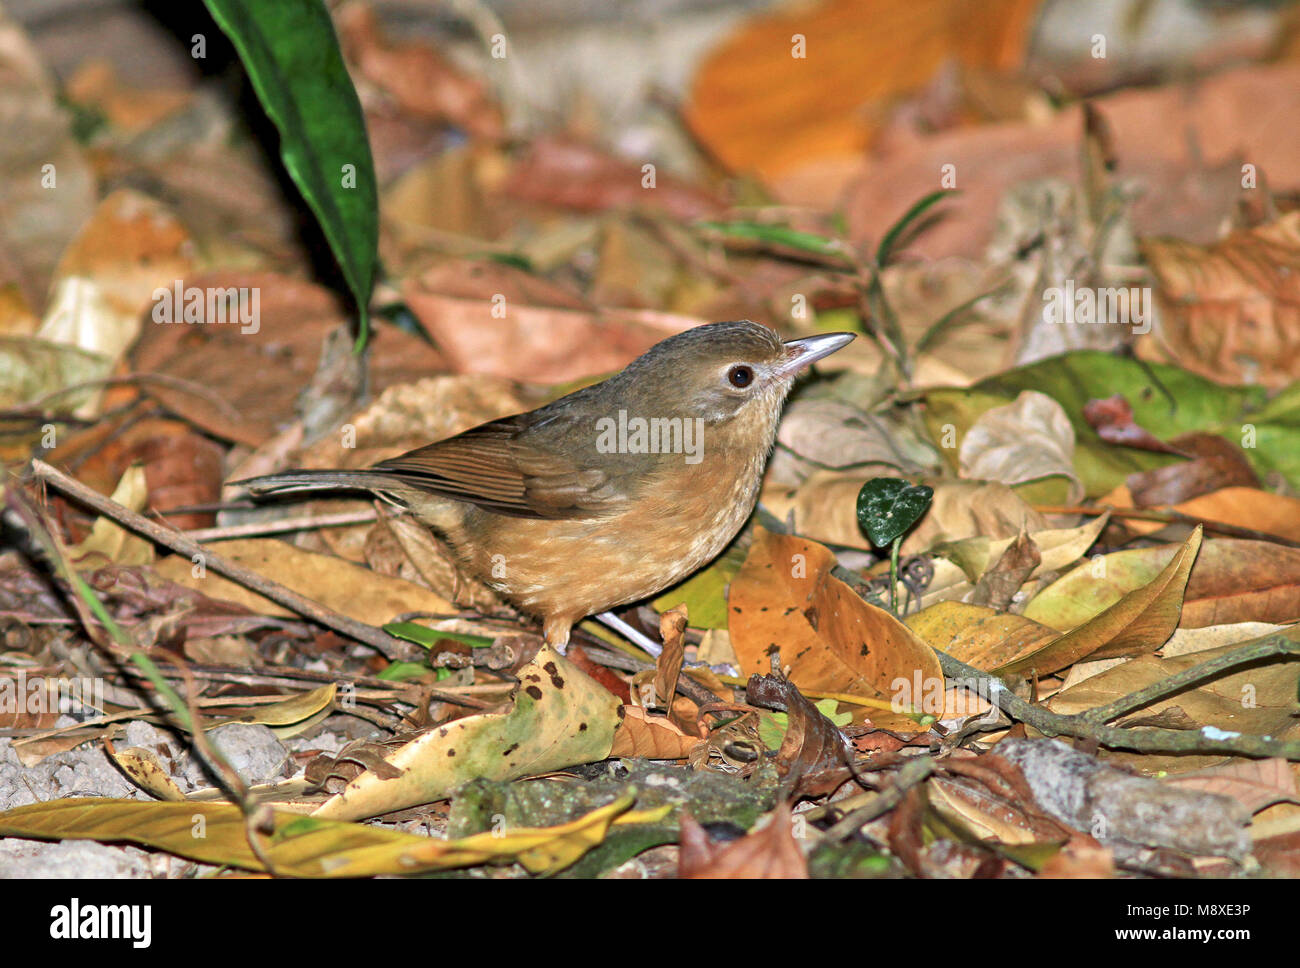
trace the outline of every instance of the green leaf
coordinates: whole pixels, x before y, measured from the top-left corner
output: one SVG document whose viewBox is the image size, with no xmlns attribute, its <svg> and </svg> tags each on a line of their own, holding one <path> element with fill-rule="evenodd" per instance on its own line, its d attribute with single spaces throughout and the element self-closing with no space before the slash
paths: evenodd
<svg viewBox="0 0 1300 968">
<path fill-rule="evenodd" d="M 933 489 L 924 485 L 914 485 L 901 478 L 875 478 L 866 482 L 859 492 L 857 500 L 857 515 L 859 523 L 875 547 L 884 547 L 911 528 L 926 513 L 933 496 Z"/>
<path fill-rule="evenodd" d="M 450 639 L 475 648 L 489 647 L 495 641 L 494 637 L 469 634 L 438 631 L 414 622 L 399 622 L 385 624 L 382 629 L 395 637 L 413 642 L 426 648 L 430 648 L 441 640 Z"/>
<path fill-rule="evenodd" d="M 661 613 L 680 604 L 687 604 L 689 627 L 701 629 L 727 629 L 729 618 L 726 599 L 726 589 L 743 564 L 747 550 L 733 542 L 726 552 L 705 569 L 696 573 L 683 582 L 662 593 L 652 604 L 656 611 Z"/>
<path fill-rule="evenodd" d="M 717 232 L 731 237 L 825 255 L 845 255 L 842 244 L 835 240 L 783 226 L 751 222 L 722 222 L 706 221 L 699 223 L 699 227 Z"/>
<path fill-rule="evenodd" d="M 883 268 L 888 263 L 905 232 L 915 225 L 917 219 L 936 204 L 948 196 L 957 194 L 955 190 L 942 189 L 928 194 L 912 205 L 886 233 L 878 247 L 876 255 L 876 267 Z"/>
<path fill-rule="evenodd" d="M 361 107 L 342 58 L 329 14 L 320 0 L 204 0 L 212 16 L 238 52 L 262 106 L 280 134 L 281 157 L 287 171 L 317 219 L 356 302 L 360 321 L 358 346 L 363 345 L 368 333 L 368 305 L 374 283 L 378 236 L 378 202 L 374 168 Z"/>
<path fill-rule="evenodd" d="M 428 674 L 432 671 L 428 665 L 423 663 L 398 661 L 391 663 L 378 674 L 377 678 L 389 681 L 404 681 L 421 677 Z"/>
</svg>

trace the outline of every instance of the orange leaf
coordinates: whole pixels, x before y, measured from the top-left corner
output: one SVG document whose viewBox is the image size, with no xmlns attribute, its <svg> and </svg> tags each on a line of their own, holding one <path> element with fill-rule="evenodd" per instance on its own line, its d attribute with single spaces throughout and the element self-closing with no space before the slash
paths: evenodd
<svg viewBox="0 0 1300 968">
<path fill-rule="evenodd" d="M 790 667 L 789 678 L 804 692 L 846 692 L 891 698 L 896 678 L 929 680 L 943 677 L 936 655 L 926 644 L 890 613 L 867 603 L 847 585 L 830 574 L 837 560 L 827 547 L 800 537 L 775 534 L 759 527 L 745 564 L 730 585 L 729 624 L 731 641 L 745 674 L 764 674 L 770 670 L 769 649 L 779 647 L 783 664 Z M 873 713 L 873 722 L 884 722 Z"/>
</svg>

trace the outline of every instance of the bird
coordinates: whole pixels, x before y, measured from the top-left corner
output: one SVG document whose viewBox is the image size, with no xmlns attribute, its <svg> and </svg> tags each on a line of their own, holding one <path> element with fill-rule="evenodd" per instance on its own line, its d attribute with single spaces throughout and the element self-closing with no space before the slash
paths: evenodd
<svg viewBox="0 0 1300 968">
<path fill-rule="evenodd" d="M 298 470 L 235 481 L 255 496 L 301 491 L 364 490 L 405 508 L 446 540 L 463 571 L 489 585 L 520 610 L 541 620 L 544 642 L 564 654 L 573 625 L 588 615 L 610 616 L 612 609 L 656 596 L 709 563 L 731 543 L 755 508 L 766 463 L 773 449 L 784 402 L 801 370 L 846 346 L 855 335 L 836 332 L 783 341 L 773 329 L 747 319 L 698 325 L 660 341 L 616 374 L 531 411 L 491 421 L 360 470 Z"/>
</svg>

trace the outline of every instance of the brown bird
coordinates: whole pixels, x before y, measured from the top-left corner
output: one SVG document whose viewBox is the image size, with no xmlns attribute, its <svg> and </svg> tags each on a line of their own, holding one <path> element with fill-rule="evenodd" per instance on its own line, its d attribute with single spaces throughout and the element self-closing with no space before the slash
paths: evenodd
<svg viewBox="0 0 1300 968">
<path fill-rule="evenodd" d="M 490 585 L 519 608 L 542 619 L 546 641 L 563 652 L 573 624 L 582 618 L 655 595 L 708 563 L 730 543 L 754 508 L 767 458 L 774 444 L 782 405 L 799 370 L 850 343 L 853 334 L 833 333 L 782 342 L 773 329 L 748 321 L 706 324 L 664 339 L 615 375 L 530 412 L 495 420 L 363 470 L 303 470 L 237 481 L 254 494 L 321 489 L 365 489 L 403 505 L 447 539 L 464 571 Z"/>
</svg>

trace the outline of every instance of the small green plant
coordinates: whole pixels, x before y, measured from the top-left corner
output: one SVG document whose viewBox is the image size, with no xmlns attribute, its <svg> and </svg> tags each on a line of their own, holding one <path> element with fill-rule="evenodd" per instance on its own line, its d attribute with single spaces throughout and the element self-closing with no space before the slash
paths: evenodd
<svg viewBox="0 0 1300 968">
<path fill-rule="evenodd" d="M 879 548 L 890 547 L 889 600 L 890 611 L 897 615 L 897 596 L 896 591 L 899 555 L 902 538 L 928 510 L 933 498 L 933 489 L 925 485 L 915 485 L 901 478 L 880 477 L 868 480 L 859 491 L 856 504 L 858 523 L 873 545 Z"/>
</svg>

